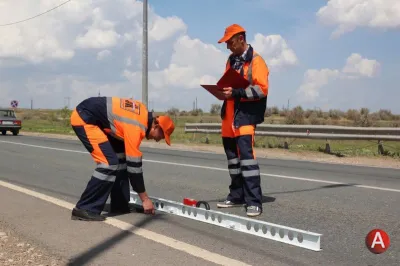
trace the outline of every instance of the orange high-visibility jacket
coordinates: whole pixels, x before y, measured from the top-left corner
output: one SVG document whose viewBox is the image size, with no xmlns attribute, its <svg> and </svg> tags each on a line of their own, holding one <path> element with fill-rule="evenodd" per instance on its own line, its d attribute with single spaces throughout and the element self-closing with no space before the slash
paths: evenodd
<svg viewBox="0 0 400 266">
<path fill-rule="evenodd" d="M 242 73 L 244 78 L 248 80 L 250 84 L 247 88 L 242 88 L 243 90 L 242 92 L 238 92 L 241 94 L 241 101 L 257 100 L 264 98 L 268 96 L 269 83 L 268 78 L 269 74 L 269 70 L 264 60 L 257 52 L 251 49 L 247 52 L 253 53 L 252 59 L 249 63 L 248 61 L 244 63 L 241 71 L 237 71 L 238 73 Z M 226 64 L 225 72 L 231 68 L 229 58 Z"/>
<path fill-rule="evenodd" d="M 136 179 L 140 182 L 143 174 L 142 167 L 142 153 L 139 148 L 142 141 L 145 137 L 148 130 L 151 126 L 153 120 L 152 115 L 141 102 L 127 98 L 111 97 L 91 97 L 80 103 L 76 108 L 82 119 L 88 124 L 92 124 L 96 125 L 106 133 L 120 140 L 124 141 L 127 167 L 128 174 Z"/>
<path fill-rule="evenodd" d="M 221 116 L 224 120 L 227 105 L 231 105 L 227 108 L 235 113 L 234 121 L 234 125 L 236 128 L 244 125 L 252 125 L 262 123 L 264 120 L 264 113 L 265 115 L 267 97 L 269 92 L 269 69 L 264 59 L 249 45 L 247 59 L 243 64 L 242 68 L 238 71 L 243 77 L 249 81 L 250 85 L 246 88 L 233 89 L 232 94 L 232 98 L 228 100 L 225 100 L 221 110 Z M 231 64 L 232 54 L 227 61 L 225 71 L 231 68 Z"/>
<path fill-rule="evenodd" d="M 135 173 L 142 173 L 142 153 L 139 148 L 142 141 L 146 137 L 146 132 L 149 126 L 148 111 L 146 107 L 141 102 L 126 98 L 110 97 L 107 100 L 107 116 L 110 127 L 105 131 L 110 134 L 124 141 L 127 165 L 128 172 Z"/>
</svg>

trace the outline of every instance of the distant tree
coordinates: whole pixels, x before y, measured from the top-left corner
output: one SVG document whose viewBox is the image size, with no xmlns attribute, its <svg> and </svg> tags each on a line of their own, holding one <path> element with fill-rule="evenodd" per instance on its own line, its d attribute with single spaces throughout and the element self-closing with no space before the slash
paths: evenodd
<svg viewBox="0 0 400 266">
<path fill-rule="evenodd" d="M 219 104 L 212 104 L 210 109 L 210 113 L 213 115 L 220 113 L 222 106 Z"/>
<path fill-rule="evenodd" d="M 167 109 L 167 114 L 171 116 L 175 116 L 179 114 L 179 109 L 174 107 L 170 108 L 168 111 Z"/>
</svg>

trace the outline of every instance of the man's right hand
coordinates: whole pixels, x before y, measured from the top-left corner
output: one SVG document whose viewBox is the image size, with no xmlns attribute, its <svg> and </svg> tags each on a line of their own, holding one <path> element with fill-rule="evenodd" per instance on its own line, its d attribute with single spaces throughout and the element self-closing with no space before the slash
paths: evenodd
<svg viewBox="0 0 400 266">
<path fill-rule="evenodd" d="M 143 201 L 142 200 L 142 204 L 144 209 L 144 213 L 147 214 L 154 214 L 155 212 L 154 207 L 152 201 L 148 198 Z"/>
<path fill-rule="evenodd" d="M 223 88 L 223 93 L 226 99 L 230 99 L 232 96 L 232 89 L 233 91 L 232 87 L 226 87 L 228 88 Z"/>
</svg>

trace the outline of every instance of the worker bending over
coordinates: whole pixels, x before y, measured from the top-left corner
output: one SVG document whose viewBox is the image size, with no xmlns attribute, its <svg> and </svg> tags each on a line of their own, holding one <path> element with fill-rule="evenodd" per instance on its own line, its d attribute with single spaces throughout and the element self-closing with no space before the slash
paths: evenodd
<svg viewBox="0 0 400 266">
<path fill-rule="evenodd" d="M 251 84 L 246 88 L 224 88 L 225 99 L 221 110 L 222 126 L 222 140 L 228 162 L 228 168 L 231 179 L 230 191 L 225 202 L 217 205 L 222 208 L 247 205 L 247 216 L 256 216 L 262 214 L 262 195 L 260 175 L 260 169 L 254 151 L 254 137 L 256 125 L 264 121 L 268 91 L 268 82 L 269 70 L 263 58 L 246 41 L 246 33 L 244 28 L 237 24 L 233 24 L 226 28 L 224 35 L 217 43 L 226 43 L 228 49 L 232 52 L 227 61 L 225 71 L 232 68 L 242 75 Z"/>
<path fill-rule="evenodd" d="M 143 204 L 144 212 L 148 214 L 154 214 L 154 207 L 146 192 L 143 175 L 142 164 L 142 153 L 139 148 L 143 138 L 152 139 L 158 142 L 163 138 L 170 146 L 170 137 L 174 130 L 174 124 L 170 117 L 166 116 L 153 117 L 153 113 L 148 111 L 145 105 L 138 101 L 127 98 L 109 97 L 91 97 L 78 104 L 71 116 L 71 125 L 77 136 L 91 155 L 97 165 L 84 191 L 72 212 L 72 219 L 101 221 L 106 218 L 101 214 L 110 193 L 111 197 L 110 213 L 130 213 L 129 205 L 130 195 L 129 180 L 133 190 L 137 192 Z"/>
</svg>

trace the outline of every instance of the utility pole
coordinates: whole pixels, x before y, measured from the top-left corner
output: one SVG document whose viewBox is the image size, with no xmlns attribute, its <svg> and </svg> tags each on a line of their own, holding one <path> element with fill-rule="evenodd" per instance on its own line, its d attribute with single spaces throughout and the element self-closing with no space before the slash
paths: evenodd
<svg viewBox="0 0 400 266">
<path fill-rule="evenodd" d="M 148 12 L 147 7 L 148 5 L 147 0 L 143 0 L 143 34 L 142 39 L 143 37 L 142 54 L 142 101 L 145 106 L 148 106 Z"/>
<path fill-rule="evenodd" d="M 31 111 L 33 108 L 33 99 L 31 97 Z"/>
<path fill-rule="evenodd" d="M 66 106 L 69 110 L 70 104 L 70 97 L 65 97 L 66 100 L 67 98 L 67 104 Z"/>
</svg>

